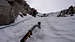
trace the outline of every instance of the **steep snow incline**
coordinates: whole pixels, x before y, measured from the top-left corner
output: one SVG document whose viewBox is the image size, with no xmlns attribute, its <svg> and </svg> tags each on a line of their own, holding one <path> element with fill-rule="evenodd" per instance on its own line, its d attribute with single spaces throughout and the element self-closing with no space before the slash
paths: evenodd
<svg viewBox="0 0 75 42">
<path fill-rule="evenodd" d="M 61 18 L 55 17 L 48 17 L 44 18 L 41 20 L 42 24 L 42 30 L 34 36 L 28 40 L 26 41 L 29 42 L 75 42 L 75 33 L 74 35 L 75 29 L 75 17 L 74 16 L 72 17 L 59 17 Z M 33 40 L 33 38 L 34 38 L 34 39 Z"/>
<path fill-rule="evenodd" d="M 75 42 L 75 32 L 74 34 L 75 30 L 75 16 L 69 17 L 71 16 L 67 17 L 56 17 L 56 15 L 51 15 L 53 14 L 49 15 L 48 17 L 36 17 L 36 18 L 29 16 L 25 16 L 27 17 L 21 18 L 20 17 L 15 21 L 17 22 L 22 20 L 26 20 L 25 21 L 20 23 L 17 25 L 9 27 L 5 29 L 1 29 L 0 32 L 0 42 L 19 42 L 20 40 L 26 33 L 32 26 L 33 28 L 33 25 L 37 24 L 38 21 L 42 22 L 41 23 L 41 30 L 38 29 L 38 32 L 35 33 L 34 31 L 33 34 L 31 37 L 32 38 L 30 38 L 25 42 Z"/>
</svg>

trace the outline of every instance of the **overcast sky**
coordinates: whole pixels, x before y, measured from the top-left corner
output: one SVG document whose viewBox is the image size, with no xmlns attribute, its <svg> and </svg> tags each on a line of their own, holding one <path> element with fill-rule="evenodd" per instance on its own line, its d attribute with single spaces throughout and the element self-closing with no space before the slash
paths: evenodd
<svg viewBox="0 0 75 42">
<path fill-rule="evenodd" d="M 30 5 L 31 7 L 35 8 L 40 12 L 44 13 L 51 12 L 59 11 L 63 9 L 65 9 L 72 5 L 74 5 L 74 2 L 75 0 L 27 0 L 27 1 Z"/>
</svg>

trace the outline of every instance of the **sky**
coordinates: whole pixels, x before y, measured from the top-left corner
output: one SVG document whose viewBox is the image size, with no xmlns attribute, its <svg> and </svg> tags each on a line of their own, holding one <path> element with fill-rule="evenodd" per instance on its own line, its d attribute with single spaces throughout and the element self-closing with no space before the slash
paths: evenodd
<svg viewBox="0 0 75 42">
<path fill-rule="evenodd" d="M 66 9 L 70 6 L 73 5 L 74 7 L 75 3 L 74 5 L 75 0 L 26 0 L 29 5 L 34 8 L 38 10 L 38 12 L 45 13 L 54 12 L 59 11 L 65 9 Z"/>
</svg>

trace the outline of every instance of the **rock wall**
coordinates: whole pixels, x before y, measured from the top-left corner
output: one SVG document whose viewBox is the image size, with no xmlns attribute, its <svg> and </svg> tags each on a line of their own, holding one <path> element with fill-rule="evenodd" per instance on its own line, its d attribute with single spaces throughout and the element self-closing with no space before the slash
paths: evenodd
<svg viewBox="0 0 75 42">
<path fill-rule="evenodd" d="M 31 12 L 31 7 L 25 2 L 27 1 L 21 0 L 0 0 L 0 26 L 3 25 L 7 25 L 13 23 L 14 23 L 15 20 L 19 14 L 19 12 L 25 13 L 22 15 L 26 14 L 25 15 L 28 13 L 29 15 L 32 11 Z"/>
</svg>

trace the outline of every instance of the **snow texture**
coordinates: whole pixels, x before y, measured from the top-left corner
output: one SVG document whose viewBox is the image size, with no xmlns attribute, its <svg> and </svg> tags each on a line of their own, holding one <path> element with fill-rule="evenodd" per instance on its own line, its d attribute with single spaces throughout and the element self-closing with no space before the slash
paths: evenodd
<svg viewBox="0 0 75 42">
<path fill-rule="evenodd" d="M 26 41 L 27 42 L 75 42 L 75 16 L 70 17 L 72 16 L 66 17 L 56 17 L 57 14 L 55 13 L 56 14 L 51 14 L 47 17 L 38 17 L 38 16 L 35 18 L 31 16 L 28 16 L 30 15 L 23 17 L 25 18 L 21 18 L 19 15 L 15 22 L 16 23 L 20 21 L 23 21 L 18 24 L 13 26 L 7 27 L 4 29 L 0 29 L 0 42 L 20 42 L 20 40 L 27 32 L 27 31 L 40 21 L 41 23 L 41 29 L 35 29 L 33 32 L 33 34 L 30 39 L 29 37 Z"/>
</svg>

